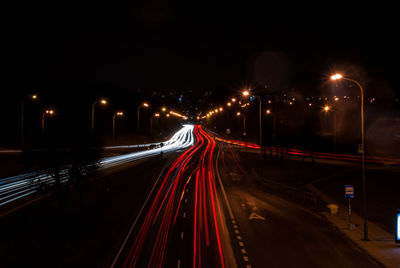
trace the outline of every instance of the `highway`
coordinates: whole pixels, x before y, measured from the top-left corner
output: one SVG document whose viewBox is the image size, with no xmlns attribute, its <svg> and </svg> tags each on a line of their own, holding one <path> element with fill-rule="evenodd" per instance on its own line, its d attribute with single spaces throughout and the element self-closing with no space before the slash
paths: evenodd
<svg viewBox="0 0 400 268">
<path fill-rule="evenodd" d="M 360 251 L 316 214 L 298 205 L 268 193 L 256 183 L 246 167 L 242 165 L 236 150 L 229 143 L 215 142 L 216 138 L 198 125 L 191 127 L 176 140 L 192 140 L 193 145 L 182 143 L 182 151 L 178 152 L 174 149 L 162 156 L 142 158 L 136 161 L 128 161 L 127 157 L 117 158 L 120 164 L 102 170 L 87 189 L 85 215 L 69 212 L 69 216 L 55 217 L 59 212 L 55 200 L 44 201 L 0 220 L 0 229 L 9 231 L 3 235 L 0 245 L 0 266 L 8 267 L 209 267 L 377 267 L 370 257 Z"/>
</svg>

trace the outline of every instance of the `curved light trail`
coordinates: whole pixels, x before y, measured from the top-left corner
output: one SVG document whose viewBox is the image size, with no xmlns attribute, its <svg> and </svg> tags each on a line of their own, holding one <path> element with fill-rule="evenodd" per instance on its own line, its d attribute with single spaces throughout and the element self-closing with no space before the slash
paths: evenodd
<svg viewBox="0 0 400 268">
<path fill-rule="evenodd" d="M 42 171 L 37 171 L 7 178 L 0 179 L 0 207 L 37 192 L 43 187 L 44 187 L 54 184 L 54 177 Z M 193 125 L 183 125 L 183 127 L 172 136 L 172 138 L 165 142 L 163 148 L 156 148 L 148 150 L 140 151 L 122 155 L 119 156 L 107 157 L 100 160 L 100 169 L 105 169 L 132 161 L 149 157 L 160 154 L 162 152 L 169 152 L 174 151 L 192 146 L 194 144 Z M 67 181 L 69 177 L 69 166 L 66 166 L 60 170 L 60 180 L 62 184 Z"/>
</svg>

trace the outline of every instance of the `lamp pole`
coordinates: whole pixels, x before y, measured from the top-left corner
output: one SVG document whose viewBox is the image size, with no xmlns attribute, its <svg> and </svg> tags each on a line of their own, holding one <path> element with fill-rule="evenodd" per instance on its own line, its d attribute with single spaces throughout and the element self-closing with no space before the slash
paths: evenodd
<svg viewBox="0 0 400 268">
<path fill-rule="evenodd" d="M 94 119 L 95 109 L 95 105 L 100 103 L 103 104 L 107 104 L 107 101 L 103 99 L 102 100 L 94 102 L 92 105 L 92 111 L 91 126 L 91 130 L 93 134 L 94 132 Z"/>
<path fill-rule="evenodd" d="M 361 115 L 361 143 L 362 165 L 362 173 L 363 195 L 363 201 L 364 231 L 364 235 L 363 240 L 367 241 L 368 240 L 368 232 L 367 211 L 367 204 L 366 189 L 365 168 L 365 149 L 364 116 L 364 90 L 360 83 L 357 81 L 350 78 L 344 77 L 340 74 L 336 74 L 331 76 L 332 81 L 333 80 L 339 80 L 341 79 L 349 81 L 355 84 L 359 87 L 361 94 L 361 105 L 360 109 Z"/>
<path fill-rule="evenodd" d="M 42 137 L 44 137 L 45 125 L 45 115 L 47 114 L 52 115 L 54 114 L 54 110 L 47 110 L 43 112 L 42 115 L 42 128 L 41 126 L 42 132 Z"/>
</svg>

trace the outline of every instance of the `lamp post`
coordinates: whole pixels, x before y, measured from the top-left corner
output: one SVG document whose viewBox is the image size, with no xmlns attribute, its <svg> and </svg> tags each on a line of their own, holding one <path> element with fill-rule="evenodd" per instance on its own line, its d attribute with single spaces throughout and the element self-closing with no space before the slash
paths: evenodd
<svg viewBox="0 0 400 268">
<path fill-rule="evenodd" d="M 145 108 L 149 107 L 149 104 L 145 102 L 143 103 L 142 104 L 138 106 L 137 113 L 138 118 L 137 119 L 137 128 L 139 132 L 140 124 L 140 108 L 143 107 L 147 107 Z"/>
<path fill-rule="evenodd" d="M 150 130 L 151 128 L 151 133 L 152 131 L 153 122 L 152 124 L 153 117 L 158 117 L 156 118 L 160 117 L 160 114 L 158 113 L 156 113 L 152 115 L 151 118 L 150 124 L 151 122 L 150 126 L 151 126 Z"/>
<path fill-rule="evenodd" d="M 92 104 L 92 111 L 91 126 L 91 130 L 93 134 L 94 132 L 94 119 L 95 105 L 98 104 L 107 104 L 107 101 L 104 99 L 99 100 L 101 101 L 97 101 Z"/>
<path fill-rule="evenodd" d="M 115 141 L 115 122 L 116 116 L 122 116 L 125 114 L 122 112 L 116 112 L 113 116 L 113 138 Z"/>
<path fill-rule="evenodd" d="M 259 96 L 255 95 L 259 102 L 259 143 L 261 148 L 260 152 L 263 153 L 262 144 L 262 102 Z M 246 97 L 250 95 L 250 92 L 248 90 L 244 90 L 242 93 L 242 95 Z"/>
<path fill-rule="evenodd" d="M 25 119 L 24 118 L 25 100 L 22 100 L 21 105 L 21 145 L 24 145 L 24 123 Z M 34 94 L 32 95 L 30 95 L 30 99 L 35 100 L 39 99 L 38 98 L 38 95 Z"/>
<path fill-rule="evenodd" d="M 368 237 L 368 233 L 367 212 L 367 207 L 366 190 L 365 169 L 365 147 L 364 126 L 364 92 L 363 88 L 359 82 L 350 78 L 342 76 L 341 74 L 335 74 L 331 76 L 331 80 L 338 81 L 336 80 L 341 80 L 341 79 L 349 81 L 355 84 L 359 87 L 361 94 L 361 108 L 360 106 L 361 112 L 361 140 L 362 168 L 362 173 L 363 195 L 363 201 L 364 231 L 364 235 L 363 240 L 369 240 Z"/>
<path fill-rule="evenodd" d="M 45 110 L 42 114 L 42 128 L 41 126 L 42 131 L 42 135 L 44 138 L 45 122 L 45 115 L 52 115 L 54 114 L 54 110 Z"/>
<path fill-rule="evenodd" d="M 334 121 L 333 126 L 333 130 L 334 146 L 334 153 L 336 153 L 336 145 L 337 135 L 336 124 L 337 126 L 336 121 L 336 112 L 333 111 L 333 117 Z M 327 112 L 331 111 L 330 106 L 326 105 L 323 109 L 325 113 L 329 113 Z"/>
</svg>

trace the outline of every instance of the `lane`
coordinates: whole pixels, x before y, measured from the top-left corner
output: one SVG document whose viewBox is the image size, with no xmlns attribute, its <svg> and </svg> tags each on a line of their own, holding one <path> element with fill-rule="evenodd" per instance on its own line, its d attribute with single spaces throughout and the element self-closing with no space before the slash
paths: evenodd
<svg viewBox="0 0 400 268">
<path fill-rule="evenodd" d="M 236 231 L 236 240 L 233 239 L 235 255 L 241 257 L 243 267 L 368 267 L 378 267 L 368 256 L 361 252 L 339 233 L 327 224 L 324 220 L 300 206 L 273 195 L 265 193 L 246 171 L 234 149 L 230 144 L 220 143 L 221 149 L 219 160 L 219 169 L 234 216 L 232 226 Z"/>
<path fill-rule="evenodd" d="M 55 183 L 54 177 L 42 171 L 37 171 L 7 178 L 0 179 L 0 208 L 3 206 L 8 205 L 18 200 L 38 192 L 45 185 L 48 187 Z M 162 148 L 156 148 L 149 150 L 140 151 L 122 155 L 103 158 L 99 162 L 100 170 L 104 170 L 134 161 L 151 157 L 158 155 L 162 152 L 166 153 L 183 149 L 192 146 L 194 142 L 193 129 L 193 125 L 183 125 L 183 127 L 172 136 L 165 144 Z M 66 166 L 60 169 L 60 180 L 62 184 L 69 180 L 69 166 Z"/>
<path fill-rule="evenodd" d="M 236 267 L 225 218 L 217 188 L 214 172 L 214 155 L 216 144 L 212 137 L 199 126 L 195 126 L 194 133 L 196 137 L 196 144 L 179 157 L 171 166 L 166 173 L 158 188 L 140 221 L 138 226 L 127 239 L 128 242 L 120 255 L 116 257 L 113 267 L 191 267 Z"/>
</svg>

